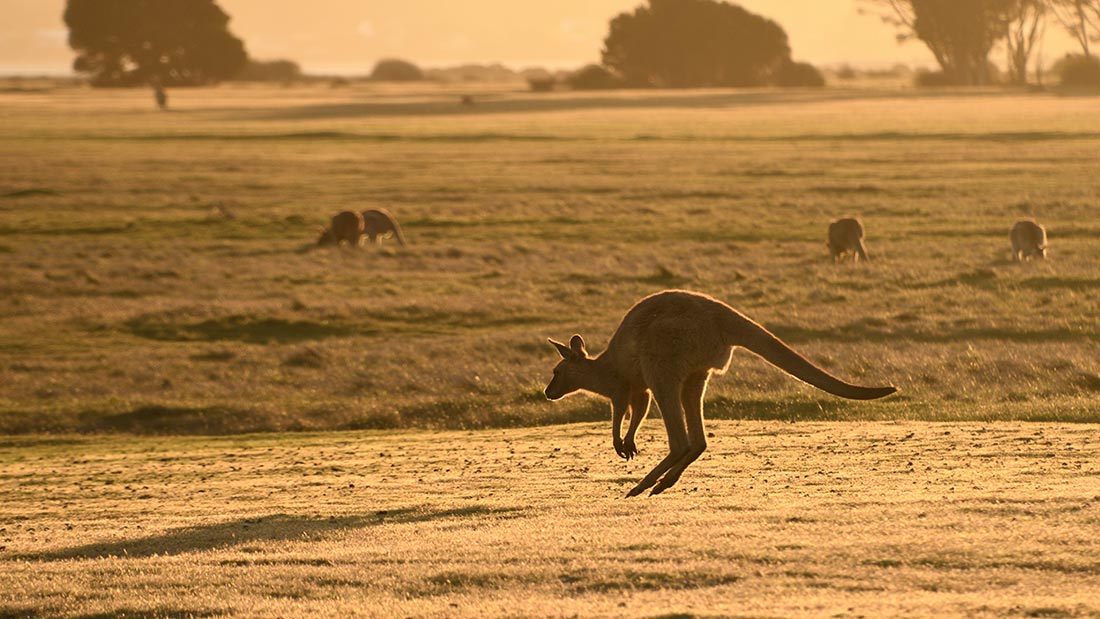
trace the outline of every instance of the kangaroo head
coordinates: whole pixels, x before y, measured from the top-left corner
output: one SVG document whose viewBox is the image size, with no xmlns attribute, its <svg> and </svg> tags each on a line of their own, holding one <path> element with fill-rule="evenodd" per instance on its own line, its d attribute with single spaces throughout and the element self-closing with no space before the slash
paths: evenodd
<svg viewBox="0 0 1100 619">
<path fill-rule="evenodd" d="M 548 341 L 556 347 L 562 358 L 553 371 L 554 377 L 544 391 L 546 397 L 550 400 L 557 400 L 584 388 L 589 374 L 589 366 L 592 362 L 588 355 L 583 339 L 580 335 L 573 335 L 568 346 L 549 338 Z"/>
<path fill-rule="evenodd" d="M 320 235 L 317 242 L 317 246 L 322 246 L 334 244 L 336 241 L 331 229 L 332 228 L 322 228 L 320 231 Z"/>
</svg>

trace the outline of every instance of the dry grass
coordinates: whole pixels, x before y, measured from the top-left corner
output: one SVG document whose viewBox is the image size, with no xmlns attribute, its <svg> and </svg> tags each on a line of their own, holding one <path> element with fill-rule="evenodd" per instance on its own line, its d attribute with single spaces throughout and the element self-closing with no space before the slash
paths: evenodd
<svg viewBox="0 0 1100 619">
<path fill-rule="evenodd" d="M 1100 421 L 1100 250 L 1095 163 L 1100 126 L 1093 99 L 978 92 L 937 95 L 873 91 L 531 94 L 479 89 L 473 109 L 458 106 L 459 88 L 233 88 L 171 92 L 173 112 L 153 113 L 150 93 L 52 89 L 0 92 L 0 435 L 0 452 L 0 619 L 170 617 L 853 617 L 857 616 L 1100 617 L 1096 539 L 1098 446 L 1090 426 L 1055 423 Z M 580 332 L 598 351 L 634 300 L 667 286 L 702 290 L 735 304 L 841 377 L 901 386 L 901 395 L 872 404 L 832 400 L 742 353 L 706 402 L 711 449 L 665 496 L 620 500 L 664 450 L 659 420 L 643 429 L 641 459 L 625 464 L 613 458 L 605 403 L 579 398 L 549 405 L 540 394 L 557 355 L 544 339 Z M 408 249 L 314 250 L 315 229 L 337 210 L 374 206 L 393 210 L 410 236 Z M 823 238 L 828 221 L 846 213 L 863 217 L 874 262 L 854 268 L 829 264 Z M 1052 261 L 1021 266 L 1009 262 L 1008 229 L 1022 215 L 1039 217 L 1050 229 Z M 258 430 L 303 430 L 295 434 L 236 435 Z M 516 427 L 601 420 L 546 428 Z"/>
<path fill-rule="evenodd" d="M 1093 430 L 1080 425 L 879 423 L 844 424 L 710 421 L 711 449 L 685 476 L 678 487 L 659 497 L 620 498 L 660 455 L 663 445 L 659 423 L 643 429 L 641 459 L 627 464 L 614 457 L 605 424 L 485 431 L 265 435 L 218 438 L 10 438 L 0 451 L 0 616 L 5 617 L 485 617 L 1092 617 L 1100 615 L 1100 549 L 1095 534 L 1100 511 L 1096 486 L 1100 448 Z"/>
<path fill-rule="evenodd" d="M 511 426 L 605 418 L 604 405 L 580 399 L 552 407 L 538 397 L 556 355 L 543 339 L 582 332 L 597 351 L 634 300 L 665 287 L 708 291 L 740 308 L 843 377 L 901 386 L 902 397 L 868 406 L 840 403 L 797 383 L 748 355 L 738 355 L 732 376 L 713 383 L 708 415 L 725 418 L 1098 420 L 1100 267 L 1094 158 L 1100 139 L 1094 99 L 965 92 L 947 96 L 870 91 L 621 93 L 590 95 L 481 92 L 473 109 L 458 106 L 458 89 L 231 88 L 171 92 L 175 112 L 155 113 L 148 92 L 65 90 L 0 94 L 0 251 L 5 269 L 0 288 L 0 432 L 219 433 L 346 428 Z M 338 209 L 384 206 L 396 213 L 410 236 L 410 247 L 355 252 L 311 250 L 316 228 Z M 844 213 L 863 216 L 874 263 L 856 268 L 829 265 L 823 239 L 827 221 Z M 1009 263 L 1008 228 L 1021 215 L 1036 216 L 1050 227 L 1052 261 L 1020 266 Z"/>
</svg>

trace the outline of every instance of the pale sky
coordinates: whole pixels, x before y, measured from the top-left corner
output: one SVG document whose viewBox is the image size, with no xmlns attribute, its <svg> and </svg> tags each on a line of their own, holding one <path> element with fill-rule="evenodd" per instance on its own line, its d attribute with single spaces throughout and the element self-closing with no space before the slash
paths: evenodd
<svg viewBox="0 0 1100 619">
<path fill-rule="evenodd" d="M 309 73 L 367 74 L 377 59 L 392 57 L 407 59 L 425 67 L 499 62 L 516 69 L 527 67 L 572 68 L 598 61 L 609 19 L 640 4 L 639 0 L 368 0 L 218 0 L 231 17 L 230 30 L 243 39 L 251 56 L 258 59 L 284 58 L 296 61 Z M 859 14 L 857 0 L 734 0 L 747 9 L 777 21 L 787 30 L 795 59 L 827 66 L 846 62 L 858 66 L 887 66 L 898 62 L 933 67 L 934 61 L 920 42 L 896 43 L 894 29 L 873 16 Z M 66 0 L 0 0 L 4 19 L 0 23 L 0 74 L 63 74 L 69 72 L 73 55 L 66 42 L 67 32 L 61 19 Z M 1048 63 L 1066 50 L 1064 39 L 1052 24 L 1047 29 L 1055 40 L 1043 56 Z"/>
</svg>

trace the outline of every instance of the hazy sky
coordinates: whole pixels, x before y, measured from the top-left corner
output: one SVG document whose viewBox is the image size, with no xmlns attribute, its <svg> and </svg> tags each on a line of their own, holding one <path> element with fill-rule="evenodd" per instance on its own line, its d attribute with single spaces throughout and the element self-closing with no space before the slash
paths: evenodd
<svg viewBox="0 0 1100 619">
<path fill-rule="evenodd" d="M 366 73 L 380 57 L 401 57 L 429 67 L 468 63 L 501 62 L 516 69 L 534 65 L 567 68 L 597 61 L 610 17 L 639 5 L 639 0 L 365 0 L 220 0 L 219 4 L 231 15 L 230 29 L 244 40 L 251 56 L 261 59 L 287 58 L 298 62 L 309 72 Z M 859 14 L 857 0 L 738 0 L 737 4 L 778 21 L 788 32 L 795 59 L 826 65 L 847 62 L 858 65 L 888 65 L 897 62 L 934 66 L 931 57 L 920 43 L 897 44 L 893 30 L 873 16 Z M 73 56 L 67 45 L 63 21 L 64 0 L 0 0 L 4 17 L 0 24 L 0 73 L 67 73 Z M 1054 58 L 1049 45 L 1045 58 Z"/>
</svg>

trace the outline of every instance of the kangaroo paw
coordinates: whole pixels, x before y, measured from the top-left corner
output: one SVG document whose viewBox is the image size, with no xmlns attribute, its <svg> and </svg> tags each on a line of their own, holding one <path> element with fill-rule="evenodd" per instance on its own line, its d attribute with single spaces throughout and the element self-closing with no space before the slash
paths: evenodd
<svg viewBox="0 0 1100 619">
<path fill-rule="evenodd" d="M 626 460 L 630 460 L 639 453 L 639 452 L 632 438 L 624 443 L 623 450 L 625 455 L 623 456 Z"/>
</svg>

